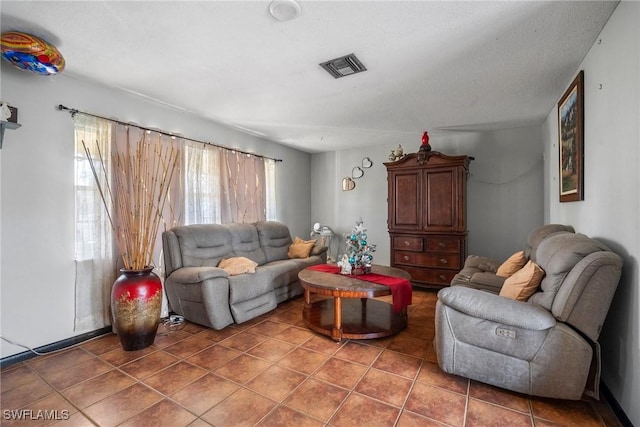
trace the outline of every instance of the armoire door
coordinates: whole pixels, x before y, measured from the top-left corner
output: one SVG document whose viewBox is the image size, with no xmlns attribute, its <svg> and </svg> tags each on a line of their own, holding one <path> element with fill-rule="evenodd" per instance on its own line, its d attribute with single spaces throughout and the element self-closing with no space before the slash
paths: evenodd
<svg viewBox="0 0 640 427">
<path fill-rule="evenodd" d="M 459 188 L 459 175 L 457 167 L 446 167 L 423 170 L 423 191 L 425 203 L 425 207 L 423 211 L 423 229 L 426 231 L 459 231 L 460 223 Z"/>
<path fill-rule="evenodd" d="M 389 228 L 394 229 L 417 230 L 422 230 L 422 197 L 420 197 L 422 189 L 422 170 L 403 170 L 389 173 L 389 197 L 395 202 L 389 204 Z"/>
</svg>

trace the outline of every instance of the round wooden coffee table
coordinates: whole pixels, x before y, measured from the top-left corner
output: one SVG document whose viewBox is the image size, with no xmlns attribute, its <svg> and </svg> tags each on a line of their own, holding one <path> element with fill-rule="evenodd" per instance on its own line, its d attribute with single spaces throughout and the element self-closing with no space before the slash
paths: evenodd
<svg viewBox="0 0 640 427">
<path fill-rule="evenodd" d="M 336 341 L 340 341 L 344 338 L 351 339 L 367 339 L 384 337 L 395 334 L 406 328 L 407 322 L 406 307 L 401 313 L 394 312 L 390 303 L 372 298 L 390 295 L 392 290 L 387 286 L 357 279 L 356 277 L 304 269 L 299 274 L 299 279 L 304 289 L 305 303 L 303 311 L 303 320 L 309 328 L 319 333 L 329 336 Z M 373 273 L 409 279 L 411 275 L 400 269 L 375 265 L 371 268 Z M 311 302 L 311 294 L 334 297 Z"/>
</svg>

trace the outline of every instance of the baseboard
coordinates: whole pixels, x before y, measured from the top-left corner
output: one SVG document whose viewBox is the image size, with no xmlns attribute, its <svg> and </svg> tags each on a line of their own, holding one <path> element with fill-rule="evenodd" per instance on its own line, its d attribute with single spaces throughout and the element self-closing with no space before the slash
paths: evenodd
<svg viewBox="0 0 640 427">
<path fill-rule="evenodd" d="M 610 390 L 602 380 L 600 382 L 600 390 L 606 401 L 616 416 L 618 420 L 623 427 L 633 427 L 633 425 L 613 395 Z"/>
<path fill-rule="evenodd" d="M 108 326 L 56 342 L 35 348 L 38 353 L 44 353 L 44 354 L 65 348 L 70 347 L 93 338 L 107 334 L 112 332 L 112 326 Z M 38 356 L 38 355 L 29 350 L 24 352 L 9 356 L 0 359 L 0 369 Z"/>
</svg>

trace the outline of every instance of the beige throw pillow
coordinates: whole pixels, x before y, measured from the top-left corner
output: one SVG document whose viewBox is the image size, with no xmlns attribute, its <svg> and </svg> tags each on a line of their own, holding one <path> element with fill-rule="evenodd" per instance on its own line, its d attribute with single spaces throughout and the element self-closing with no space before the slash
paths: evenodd
<svg viewBox="0 0 640 427">
<path fill-rule="evenodd" d="M 527 258 L 524 253 L 524 251 L 520 251 L 515 253 L 500 265 L 495 275 L 507 278 L 523 268 L 527 262 Z"/>
<path fill-rule="evenodd" d="M 296 258 L 305 258 L 309 257 L 309 255 L 316 242 L 316 240 L 305 241 L 296 236 L 293 243 L 289 246 L 288 255 L 289 259 Z"/>
<path fill-rule="evenodd" d="M 233 257 L 231 258 L 224 259 L 219 263 L 218 267 L 228 272 L 229 275 L 237 275 L 247 273 L 255 273 L 255 269 L 258 264 L 255 262 L 245 257 Z"/>
<path fill-rule="evenodd" d="M 531 261 L 528 261 L 526 265 L 520 270 L 509 277 L 505 280 L 499 295 L 508 298 L 521 301 L 525 301 L 536 292 L 544 276 L 544 272 L 538 265 Z"/>
</svg>

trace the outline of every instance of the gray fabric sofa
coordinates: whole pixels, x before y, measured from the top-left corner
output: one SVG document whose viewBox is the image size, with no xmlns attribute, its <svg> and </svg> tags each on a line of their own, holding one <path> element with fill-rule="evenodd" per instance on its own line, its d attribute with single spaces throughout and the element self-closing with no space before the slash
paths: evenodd
<svg viewBox="0 0 640 427">
<path fill-rule="evenodd" d="M 289 259 L 287 253 L 292 240 L 288 227 L 277 221 L 263 221 L 250 224 L 246 223 L 190 225 L 176 227 L 162 234 L 165 268 L 165 290 L 171 310 L 192 322 L 217 329 L 221 329 L 233 323 L 242 323 L 274 309 L 279 303 L 303 293 L 297 273 L 308 266 L 326 262 L 326 246 L 314 245 L 308 258 Z M 226 271 L 217 267 L 221 260 L 232 257 L 246 257 L 258 263 L 255 272 L 230 276 Z"/>
<path fill-rule="evenodd" d="M 474 258 L 452 282 L 452 286 L 439 291 L 436 307 L 436 333 L 434 344 L 439 365 L 443 371 L 525 394 L 547 397 L 577 400 L 586 394 L 599 399 L 600 359 L 600 347 L 598 339 L 621 274 L 622 259 L 603 244 L 584 235 L 553 225 L 534 230 L 529 237 L 530 256 L 545 272 L 540 288 L 526 301 L 516 301 L 498 295 L 504 279 L 491 276 L 490 259 L 479 262 Z"/>
</svg>

